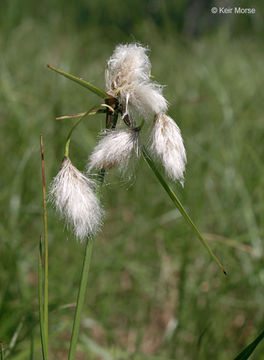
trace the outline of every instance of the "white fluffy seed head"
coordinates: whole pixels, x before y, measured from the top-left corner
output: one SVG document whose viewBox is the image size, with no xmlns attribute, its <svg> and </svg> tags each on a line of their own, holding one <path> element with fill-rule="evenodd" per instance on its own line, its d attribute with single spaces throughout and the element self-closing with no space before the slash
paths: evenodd
<svg viewBox="0 0 264 360">
<path fill-rule="evenodd" d="M 95 183 L 82 174 L 71 162 L 67 157 L 63 161 L 61 169 L 52 182 L 49 195 L 51 201 L 54 203 L 57 210 L 62 216 L 66 218 L 67 224 L 73 226 L 75 234 L 78 239 L 82 240 L 87 236 L 92 236 L 97 232 L 101 225 L 103 211 L 102 210 L 99 201 L 94 192 Z"/>
<path fill-rule="evenodd" d="M 170 117 L 165 114 L 160 114 L 154 118 L 154 123 L 151 135 L 151 149 L 159 156 L 168 175 L 170 177 L 174 180 L 179 180 L 183 186 L 185 166 L 187 160 L 186 158 L 186 154 L 180 130 L 176 123 Z"/>
<path fill-rule="evenodd" d="M 167 102 L 162 94 L 162 86 L 150 80 L 150 74 L 151 66 L 150 61 L 146 53 L 149 50 L 138 44 L 134 43 L 132 44 L 118 45 L 115 49 L 113 55 L 108 61 L 105 75 L 106 85 L 106 90 L 112 95 L 117 97 L 124 110 L 124 113 L 132 113 L 135 111 L 147 119 L 158 113 L 166 112 L 167 108 Z"/>
<path fill-rule="evenodd" d="M 96 169 L 107 168 L 111 168 L 117 165 L 121 171 L 125 171 L 134 152 L 138 156 L 138 131 L 133 129 L 128 129 L 126 130 L 113 130 L 107 131 L 105 136 L 101 139 L 95 148 L 89 159 L 88 170 L 89 171 L 94 168 Z"/>
</svg>

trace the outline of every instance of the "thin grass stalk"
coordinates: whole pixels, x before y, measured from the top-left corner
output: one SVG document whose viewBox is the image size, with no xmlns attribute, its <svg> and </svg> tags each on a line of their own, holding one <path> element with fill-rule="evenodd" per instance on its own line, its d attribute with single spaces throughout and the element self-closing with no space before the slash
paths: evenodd
<svg viewBox="0 0 264 360">
<path fill-rule="evenodd" d="M 47 216 L 46 192 L 45 170 L 44 163 L 43 137 L 41 134 L 40 138 L 41 156 L 42 178 L 43 201 L 43 212 L 44 234 L 44 307 L 43 311 L 44 331 L 44 344 L 45 348 L 46 356 L 48 356 L 48 239 Z"/>
<path fill-rule="evenodd" d="M 94 238 L 90 237 L 92 238 L 87 238 L 86 243 L 85 253 L 84 257 L 80 283 L 75 312 L 71 339 L 68 360 L 74 360 L 75 356 L 78 339 L 81 319 L 81 315 L 85 298 L 86 289 L 87 287 L 88 277 L 90 266 L 93 247 L 94 242 Z M 102 168 L 99 173 L 99 183 L 98 188 L 97 195 L 100 196 L 101 191 L 104 180 L 105 172 Z"/>
<path fill-rule="evenodd" d="M 90 237 L 92 238 L 87 238 L 84 258 L 79 289 L 76 306 L 71 339 L 68 360 L 74 360 L 75 358 L 76 351 L 79 333 L 80 328 L 81 316 L 82 311 L 84 302 L 87 285 L 88 277 L 94 241 L 94 238 Z M 107 127 L 115 128 L 118 114 L 114 113 L 109 107 L 106 116 L 106 121 Z M 105 169 L 101 168 L 98 174 L 98 181 L 97 196 L 100 197 L 101 191 L 105 176 Z M 74 129 L 79 123 L 79 122 L 74 125 Z M 70 138 L 68 135 L 67 142 Z M 69 135 L 71 136 L 72 130 Z"/>
<path fill-rule="evenodd" d="M 258 345 L 264 338 L 264 331 L 252 342 L 237 356 L 236 356 L 234 360 L 245 360 L 249 359 L 249 358 L 254 351 Z"/>
<path fill-rule="evenodd" d="M 104 99 L 109 97 L 109 95 L 107 93 L 91 84 L 86 81 L 75 76 L 65 72 L 57 68 L 50 65 L 47 65 L 48 68 L 71 80 L 88 89 L 100 97 Z"/>
<path fill-rule="evenodd" d="M 142 146 L 142 153 L 144 158 L 156 176 L 160 183 L 167 193 L 184 218 L 191 227 L 194 230 L 201 242 L 209 253 L 210 255 L 224 274 L 227 275 L 227 273 L 223 266 L 211 249 L 190 217 L 184 208 L 177 196 L 172 189 L 167 183 L 164 178 L 158 170 L 155 164 L 150 155 L 145 147 L 146 146 Z"/>
<path fill-rule="evenodd" d="M 7 350 L 6 349 L 5 356 L 6 358 L 10 358 L 9 357 L 14 349 L 16 345 L 18 338 L 19 335 L 23 327 L 24 321 L 25 321 L 25 317 L 23 316 L 16 329 L 12 337 Z"/>
<path fill-rule="evenodd" d="M 94 240 L 93 238 L 87 238 L 86 243 L 85 253 L 83 262 L 83 266 L 81 275 L 81 279 L 77 301 L 74 320 L 71 340 L 69 353 L 68 360 L 74 360 L 75 356 L 78 338 L 80 326 L 81 316 L 82 311 L 85 298 L 88 277 L 90 265 L 93 246 Z"/>
<path fill-rule="evenodd" d="M 43 260 L 42 241 L 42 236 L 40 236 L 39 246 L 38 267 L 38 286 L 39 306 L 39 318 L 40 328 L 41 342 L 42 354 L 43 360 L 47 359 L 46 349 L 44 343 L 44 323 L 43 306 L 44 308 L 43 299 L 43 290 L 44 286 L 43 279 L 43 265 L 42 258 Z"/>
<path fill-rule="evenodd" d="M 81 117 L 85 115 L 88 112 L 81 112 L 83 113 L 79 113 L 67 115 L 57 117 L 54 119 L 59 120 L 72 119 L 77 117 Z M 106 111 L 103 109 L 98 109 L 100 110 L 95 110 L 89 111 L 88 115 L 91 115 L 103 113 Z"/>
</svg>

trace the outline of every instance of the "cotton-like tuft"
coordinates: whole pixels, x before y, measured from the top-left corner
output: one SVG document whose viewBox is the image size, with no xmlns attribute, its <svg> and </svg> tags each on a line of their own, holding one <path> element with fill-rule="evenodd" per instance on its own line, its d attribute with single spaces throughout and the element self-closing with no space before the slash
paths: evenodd
<svg viewBox="0 0 264 360">
<path fill-rule="evenodd" d="M 119 102 L 123 107 L 123 114 L 130 114 L 136 111 L 138 113 L 147 119 L 156 114 L 167 111 L 167 102 L 162 93 L 162 86 L 152 81 L 150 77 L 151 63 L 146 53 L 148 49 L 141 46 L 141 45 L 135 43 L 133 44 L 119 45 L 116 47 L 112 56 L 108 61 L 105 75 L 106 85 L 106 89 L 108 93 L 118 98 Z"/>
<path fill-rule="evenodd" d="M 94 168 L 96 169 L 107 168 L 111 168 L 117 165 L 120 170 L 124 171 L 127 167 L 130 159 L 133 153 L 138 154 L 138 131 L 133 129 L 129 129 L 125 130 L 115 130 L 107 131 L 105 136 L 101 139 L 95 148 L 89 159 L 88 170 L 89 171 Z"/>
<path fill-rule="evenodd" d="M 165 114 L 160 114 L 155 117 L 152 131 L 151 136 L 151 149 L 159 156 L 168 175 L 168 176 L 174 180 L 179 180 L 183 186 L 184 179 L 184 175 L 186 160 L 186 154 L 180 130 L 174 120 Z"/>
<path fill-rule="evenodd" d="M 73 227 L 76 237 L 82 240 L 87 236 L 92 236 L 97 232 L 101 225 L 103 212 L 98 199 L 94 193 L 95 183 L 82 174 L 71 162 L 67 157 L 63 161 L 61 169 L 52 182 L 49 195 L 51 201 L 54 203 L 57 210 L 62 216 L 66 218 L 67 223 Z"/>
</svg>

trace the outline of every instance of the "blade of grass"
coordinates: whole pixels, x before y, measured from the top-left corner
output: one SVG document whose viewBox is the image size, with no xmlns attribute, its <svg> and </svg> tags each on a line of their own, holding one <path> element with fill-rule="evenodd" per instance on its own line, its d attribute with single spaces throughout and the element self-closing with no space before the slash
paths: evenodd
<svg viewBox="0 0 264 360">
<path fill-rule="evenodd" d="M 218 266 L 225 275 L 227 275 L 227 273 L 221 263 L 211 249 L 190 217 L 186 211 L 178 198 L 172 189 L 167 183 L 157 168 L 151 157 L 148 152 L 144 145 L 143 147 L 142 145 L 142 153 L 144 158 L 150 167 L 167 193 L 186 221 L 192 228 L 195 232 L 202 243 Z"/>
<path fill-rule="evenodd" d="M 41 134 L 40 138 L 41 160 L 42 176 L 43 208 L 43 212 L 44 234 L 44 306 L 43 310 L 44 330 L 44 344 L 45 348 L 46 356 L 48 356 L 48 239 L 47 216 L 46 193 L 45 171 L 44 160 L 43 137 Z"/>
<path fill-rule="evenodd" d="M 25 318 L 23 317 L 19 323 L 12 337 L 9 345 L 7 351 L 6 349 L 5 357 L 8 358 L 12 352 L 15 347 L 15 346 L 17 342 L 18 337 L 22 329 L 24 322 Z"/>
<path fill-rule="evenodd" d="M 43 277 L 43 265 L 42 258 L 43 260 L 42 241 L 42 236 L 40 236 L 39 247 L 38 268 L 38 286 L 39 306 L 39 316 L 40 330 L 41 340 L 42 354 L 43 360 L 47 359 L 46 349 L 44 345 L 44 325 L 43 304 Z"/>
<path fill-rule="evenodd" d="M 239 354 L 238 355 L 234 360 L 247 360 L 256 348 L 260 342 L 264 339 L 264 331 L 261 331 L 263 332 Z"/>
<path fill-rule="evenodd" d="M 253 352 L 259 343 L 263 340 L 264 336 L 264 330 L 258 337 L 243 350 L 234 360 L 247 360 Z"/>
<path fill-rule="evenodd" d="M 57 68 L 50 65 L 47 65 L 48 68 L 71 80 L 88 89 L 100 97 L 105 99 L 110 97 L 107 93 L 91 84 L 86 81 L 75 76 L 65 72 Z"/>
<path fill-rule="evenodd" d="M 88 350 L 93 354 L 103 360 L 114 360 L 113 356 L 110 354 L 108 350 L 104 348 L 87 336 L 83 334 L 81 337 L 81 340 L 83 344 L 86 351 Z"/>
<path fill-rule="evenodd" d="M 92 238 L 86 240 L 86 246 L 84 258 L 83 262 L 83 266 L 81 275 L 81 279 L 77 301 L 74 320 L 71 340 L 69 353 L 68 360 L 75 360 L 75 355 L 77 344 L 79 332 L 81 318 L 81 314 L 83 307 L 85 296 L 90 265 L 94 239 Z"/>
</svg>

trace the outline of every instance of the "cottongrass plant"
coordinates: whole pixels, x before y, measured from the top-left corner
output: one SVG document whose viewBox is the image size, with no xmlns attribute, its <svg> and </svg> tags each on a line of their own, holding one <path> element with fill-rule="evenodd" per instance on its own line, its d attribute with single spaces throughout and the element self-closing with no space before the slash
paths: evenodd
<svg viewBox="0 0 264 360">
<path fill-rule="evenodd" d="M 64 156 L 61 169 L 53 180 L 50 189 L 49 197 L 60 215 L 64 217 L 67 224 L 73 228 L 76 238 L 82 240 L 86 239 L 86 246 L 74 320 L 68 359 L 73 360 L 75 356 L 80 325 L 81 312 L 83 307 L 94 238 L 102 223 L 103 212 L 100 202 L 100 192 L 106 172 L 115 167 L 124 172 L 129 164 L 130 160 L 134 155 L 137 159 L 141 153 L 158 180 L 186 221 L 196 233 L 199 238 L 221 270 L 226 273 L 221 263 L 214 254 L 193 222 L 173 190 L 159 170 L 152 158 L 151 152 L 161 161 L 169 178 L 183 184 L 186 160 L 186 154 L 180 130 L 172 118 L 167 115 L 168 103 L 162 94 L 163 86 L 153 81 L 151 75 L 151 64 L 147 54 L 149 50 L 137 43 L 118 45 L 107 63 L 105 75 L 106 91 L 102 90 L 87 82 L 50 65 L 47 66 L 53 70 L 93 92 L 104 100 L 104 101 L 87 112 L 63 116 L 57 119 L 78 119 L 72 127 L 66 140 Z M 104 113 L 106 117 L 106 128 L 100 135 L 98 143 L 89 157 L 85 173 L 80 172 L 71 162 L 69 152 L 71 136 L 78 125 L 88 116 Z M 146 146 L 140 142 L 140 133 L 145 123 L 149 129 L 149 139 Z M 43 358 L 47 359 L 47 343 L 43 350 Z M 91 180 L 97 170 L 97 182 Z M 40 318 L 44 318 L 43 313 Z"/>
</svg>

